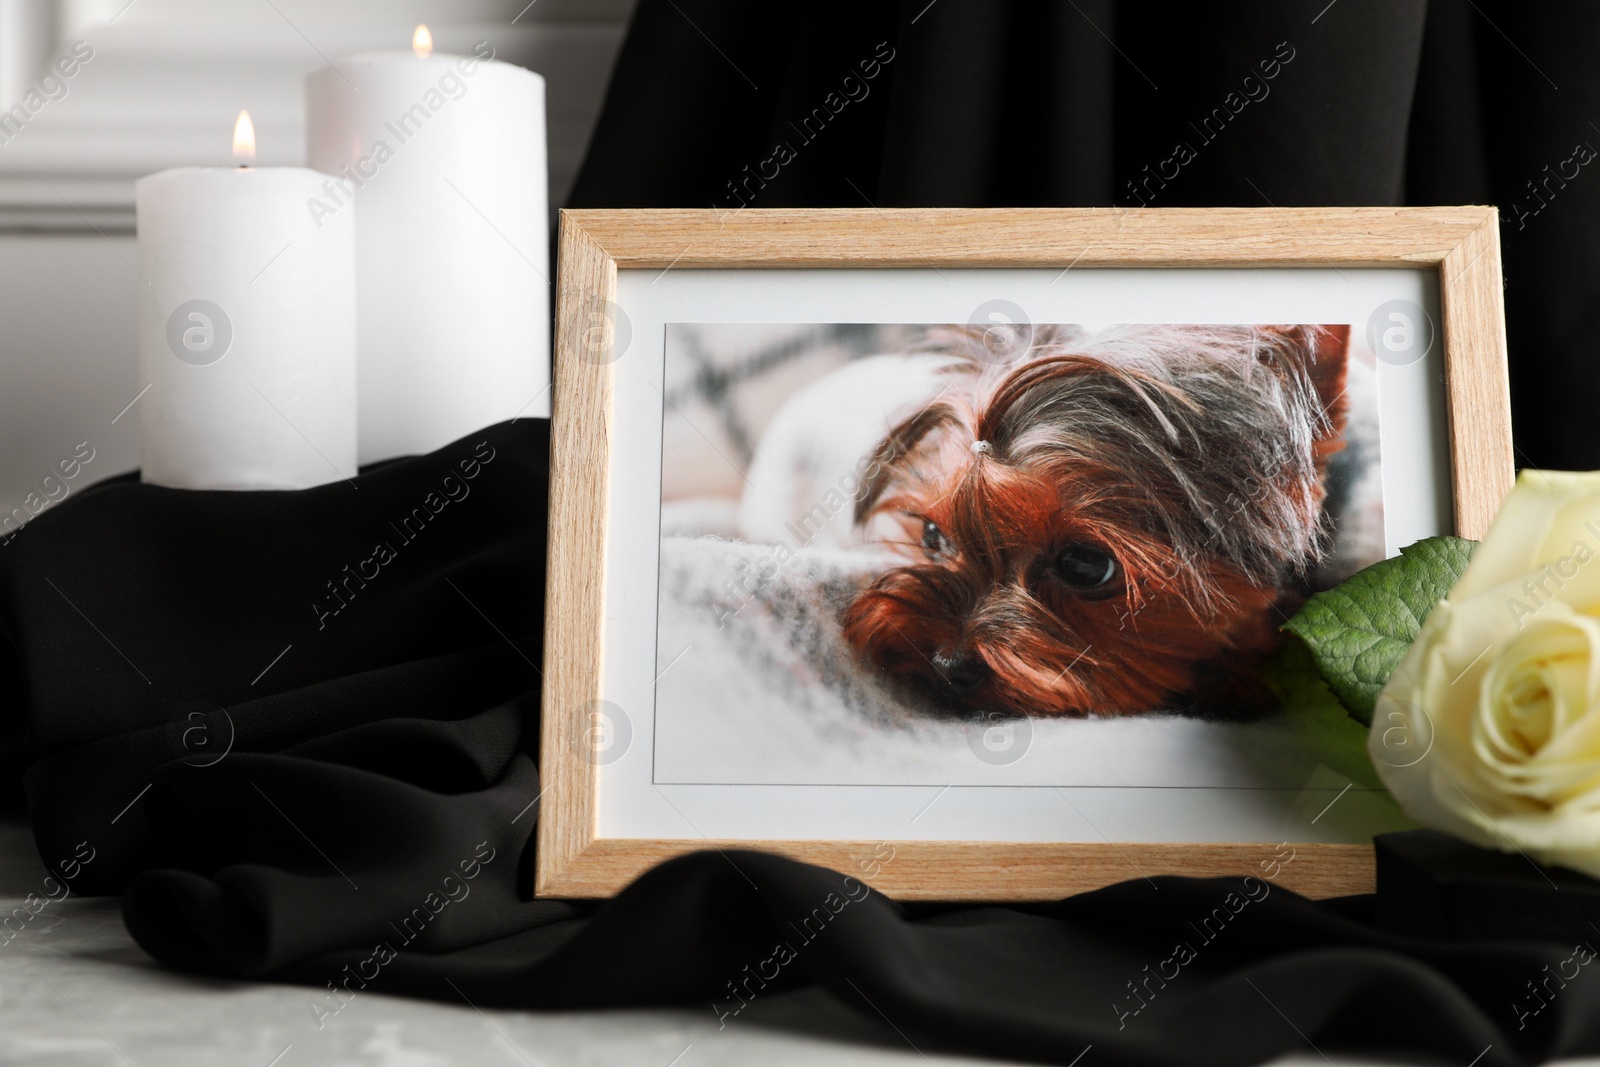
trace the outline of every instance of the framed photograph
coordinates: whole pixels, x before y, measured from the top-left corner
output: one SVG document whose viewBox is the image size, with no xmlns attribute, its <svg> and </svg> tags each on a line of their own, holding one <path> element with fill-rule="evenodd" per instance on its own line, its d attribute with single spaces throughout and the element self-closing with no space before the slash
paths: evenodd
<svg viewBox="0 0 1600 1067">
<path fill-rule="evenodd" d="M 829 866 L 902 900 L 1044 900 L 1135 877 L 1250 875 L 1318 897 L 1371 890 L 1372 834 L 1409 825 L 1358 756 L 1364 727 L 1285 708 L 1274 679 L 1283 623 L 1306 597 L 1428 535 L 1482 536 L 1513 478 L 1497 219 L 1490 207 L 1439 208 L 706 211 L 565 211 L 561 220 L 536 892 L 543 896 L 606 897 L 658 862 L 687 851 L 762 849 Z"/>
</svg>

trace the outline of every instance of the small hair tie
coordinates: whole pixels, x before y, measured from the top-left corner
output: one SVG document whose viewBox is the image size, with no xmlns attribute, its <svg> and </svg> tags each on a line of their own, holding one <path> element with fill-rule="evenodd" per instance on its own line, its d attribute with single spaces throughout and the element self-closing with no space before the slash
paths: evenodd
<svg viewBox="0 0 1600 1067">
<path fill-rule="evenodd" d="M 970 446 L 973 453 L 979 455 L 991 453 L 991 447 L 990 443 L 984 440 L 975 440 Z"/>
</svg>

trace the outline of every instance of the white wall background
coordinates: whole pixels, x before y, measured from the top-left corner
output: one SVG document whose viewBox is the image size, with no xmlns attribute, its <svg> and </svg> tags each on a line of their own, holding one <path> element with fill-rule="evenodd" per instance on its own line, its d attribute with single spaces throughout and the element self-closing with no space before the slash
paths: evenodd
<svg viewBox="0 0 1600 1067">
<path fill-rule="evenodd" d="M 0 109 L 38 80 L 43 63 L 81 39 L 95 55 L 20 131 L 0 145 L 0 514 L 8 514 L 79 441 L 88 441 L 97 453 L 75 487 L 137 466 L 137 411 L 111 422 L 137 394 L 135 336 L 137 299 L 132 204 L 134 178 L 169 166 L 229 164 L 233 119 L 244 108 L 255 118 L 262 166 L 304 164 L 302 78 L 331 58 L 373 48 L 407 48 L 417 22 L 431 26 L 437 52 L 469 52 L 476 41 L 489 40 L 499 58 L 529 67 L 546 77 L 552 206 L 561 204 L 586 147 L 633 0 L 282 0 L 0 0 Z"/>
</svg>

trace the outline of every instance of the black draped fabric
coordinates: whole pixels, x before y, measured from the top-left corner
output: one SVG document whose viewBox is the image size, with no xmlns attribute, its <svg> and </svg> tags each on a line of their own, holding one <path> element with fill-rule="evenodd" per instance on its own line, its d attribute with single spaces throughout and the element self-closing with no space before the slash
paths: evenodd
<svg viewBox="0 0 1600 1067">
<path fill-rule="evenodd" d="M 1369 898 L 1314 904 L 1265 881 L 1141 878 L 1044 907 L 900 908 L 839 874 L 757 853 L 695 854 L 657 868 L 611 902 L 533 901 L 529 892 L 540 787 L 536 763 L 549 426 L 525 419 L 298 494 L 179 492 L 116 479 L 72 496 L 0 546 L 0 728 L 11 754 L 24 736 L 28 806 L 43 861 L 80 891 L 122 894 L 129 931 L 156 958 L 179 969 L 307 984 L 313 1014 L 336 1014 L 363 989 L 528 1008 L 697 1002 L 732 1026 L 752 999 L 817 982 L 918 1046 L 1063 1062 L 1241 1065 L 1304 1047 L 1428 1053 L 1491 1067 L 1600 1050 L 1600 984 L 1548 982 L 1574 959 L 1571 942 L 1475 925 L 1477 889 L 1423 940 L 1382 920 L 1430 913 L 1459 883 L 1415 873 L 1387 913 Z M 719 0 L 641 0 L 573 205 L 648 205 L 1322 204 L 1499 201 L 1505 210 L 1520 437 L 1536 463 L 1598 466 L 1584 399 L 1598 179 L 1585 173 L 1530 200 L 1521 186 L 1599 135 L 1586 118 L 1598 14 L 1574 5 L 1325 0 L 1202 8 L 1095 0 L 743 5 Z M 1180 140 L 1196 143 L 1175 178 L 1159 179 Z"/>
<path fill-rule="evenodd" d="M 1518 465 L 1573 469 L 1600 468 L 1600 439 L 1588 400 L 1600 387 L 1594 339 L 1600 328 L 1600 176 L 1590 173 L 1600 140 L 1600 5 L 1504 0 L 1270 0 L 1188 5 L 1129 0 L 860 0 L 838 3 L 642 0 L 614 73 L 607 103 L 568 206 L 582 207 L 1241 206 L 1375 205 L 1493 203 L 1501 208 Z"/>
<path fill-rule="evenodd" d="M 1600 1049 L 1600 984 L 1577 982 L 1537 1005 L 1527 987 L 1572 964 L 1573 946 L 1556 935 L 1485 940 L 1469 913 L 1419 939 L 1383 930 L 1370 897 L 1313 904 L 1266 880 L 1139 879 L 1043 907 L 900 908 L 845 875 L 754 852 L 697 854 L 660 866 L 609 903 L 531 900 L 529 889 L 540 788 L 535 750 L 549 424 L 529 419 L 489 428 L 426 457 L 396 461 L 319 489 L 290 493 L 182 492 L 115 478 L 67 499 L 0 547 L 0 608 L 18 674 L 8 677 L 7 725 L 26 725 L 33 761 L 24 777 L 40 856 L 78 891 L 123 894 L 127 928 L 149 953 L 176 969 L 307 984 L 307 1010 L 323 1021 L 369 990 L 505 1006 L 564 1007 L 694 1003 L 731 1026 L 754 1000 L 818 982 L 871 1018 L 885 1018 L 919 1049 L 961 1050 L 1053 1062 L 1155 1065 L 1250 1064 L 1302 1047 L 1424 1052 L 1494 1066 Z M 1409 875 L 1402 915 L 1429 911 L 1427 878 Z"/>
</svg>

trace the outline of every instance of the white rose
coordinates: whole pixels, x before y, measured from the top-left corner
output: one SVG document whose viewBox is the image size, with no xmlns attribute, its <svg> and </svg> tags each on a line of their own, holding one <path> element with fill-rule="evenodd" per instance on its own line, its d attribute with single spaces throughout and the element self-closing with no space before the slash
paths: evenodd
<svg viewBox="0 0 1600 1067">
<path fill-rule="evenodd" d="M 1458 584 L 1428 618 L 1417 639 L 1377 701 L 1368 749 L 1387 788 L 1413 819 L 1478 844 L 1600 876 L 1600 473 L 1524 472 Z"/>
</svg>

